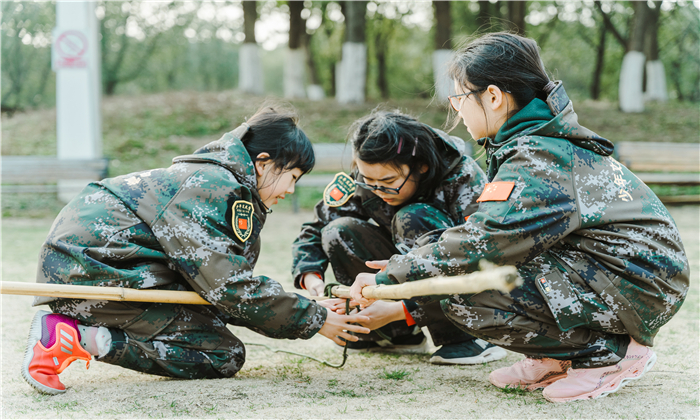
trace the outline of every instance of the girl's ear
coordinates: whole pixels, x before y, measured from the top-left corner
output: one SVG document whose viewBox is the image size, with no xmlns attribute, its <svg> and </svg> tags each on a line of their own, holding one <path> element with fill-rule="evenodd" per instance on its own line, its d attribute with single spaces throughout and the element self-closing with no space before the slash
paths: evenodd
<svg viewBox="0 0 700 420">
<path fill-rule="evenodd" d="M 421 174 L 425 174 L 428 170 L 429 168 L 427 164 L 422 164 L 419 171 Z"/>
<path fill-rule="evenodd" d="M 270 155 L 265 152 L 263 152 L 259 154 L 258 153 L 255 163 L 254 162 L 255 169 L 257 176 L 262 176 L 264 172 L 264 168 L 269 164 L 268 160 L 270 159 Z"/>
<path fill-rule="evenodd" d="M 506 99 L 505 94 L 501 89 L 494 85 L 488 85 L 486 92 L 486 98 L 483 102 L 494 111 L 495 111 L 499 108 L 506 103 Z"/>
</svg>

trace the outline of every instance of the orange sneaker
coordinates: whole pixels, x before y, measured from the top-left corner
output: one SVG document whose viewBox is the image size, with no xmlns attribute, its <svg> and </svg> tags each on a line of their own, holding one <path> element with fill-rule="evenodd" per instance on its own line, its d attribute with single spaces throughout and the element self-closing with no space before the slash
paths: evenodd
<svg viewBox="0 0 700 420">
<path fill-rule="evenodd" d="M 38 391 L 49 394 L 58 394 L 66 392 L 66 388 L 60 381 L 58 375 L 76 359 L 86 360 L 88 368 L 92 356 L 80 346 L 80 336 L 77 326 L 77 321 L 64 315 L 54 314 L 44 311 L 38 311 L 34 316 L 31 326 L 22 369 L 22 374 L 26 381 Z"/>
<path fill-rule="evenodd" d="M 629 381 L 639 379 L 652 368 L 656 360 L 656 355 L 651 349 L 636 342 L 632 339 L 627 350 L 625 357 L 615 365 L 597 368 L 577 369 L 569 369 L 567 377 L 556 382 L 546 387 L 543 392 L 543 397 L 552 402 L 565 402 L 577 400 L 594 399 L 606 396 L 617 391 Z"/>
<path fill-rule="evenodd" d="M 494 371 L 489 375 L 489 379 L 492 384 L 500 388 L 518 388 L 531 391 L 545 387 L 560 379 L 565 378 L 567 374 L 567 369 L 571 366 L 571 361 L 565 361 L 548 358 L 535 359 L 531 358 L 526 358 L 509 367 L 500 368 Z"/>
</svg>

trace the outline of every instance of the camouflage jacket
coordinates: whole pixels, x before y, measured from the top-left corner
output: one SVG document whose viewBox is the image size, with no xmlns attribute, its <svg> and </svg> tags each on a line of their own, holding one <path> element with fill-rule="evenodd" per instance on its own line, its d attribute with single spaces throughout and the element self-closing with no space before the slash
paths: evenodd
<svg viewBox="0 0 700 420">
<path fill-rule="evenodd" d="M 610 156 L 613 151 L 612 143 L 578 124 L 577 116 L 562 86 L 559 82 L 546 102 L 536 99 L 511 118 L 494 137 L 478 140 L 487 149 L 488 179 L 478 210 L 463 225 L 447 230 L 437 242 L 391 258 L 386 271 L 376 276 L 377 284 L 399 283 L 440 275 L 454 275 L 475 271 L 481 258 L 502 265 L 522 267 L 547 250 L 561 262 L 564 276 L 583 280 L 615 310 L 629 333 L 640 343 L 651 345 L 658 328 L 680 308 L 688 289 L 689 267 L 678 229 L 667 210 L 650 189 L 625 167 Z M 569 281 L 553 281 L 551 287 L 544 287 L 537 281 L 539 290 L 552 305 L 554 316 L 565 316 L 566 308 L 585 305 L 581 292 Z"/>
<path fill-rule="evenodd" d="M 321 230 L 330 222 L 341 217 L 350 217 L 366 220 L 371 219 L 390 233 L 392 220 L 399 208 L 389 205 L 371 191 L 358 187 L 352 196 L 343 205 L 336 207 L 327 206 L 322 199 L 315 207 L 315 220 L 304 224 L 292 247 L 293 259 L 292 271 L 295 287 L 299 288 L 302 274 L 311 272 L 324 273 L 328 265 L 328 258 L 323 250 Z M 447 173 L 436 190 L 415 198 L 412 203 L 425 203 L 445 212 L 452 220 L 455 225 L 462 224 L 468 216 L 477 210 L 478 205 L 475 201 L 483 189 L 485 181 L 485 174 L 472 158 L 465 154 L 465 142 L 461 139 L 447 134 L 440 130 L 431 128 L 444 146 L 444 159 L 449 163 Z M 355 180 L 358 176 L 356 169 L 349 177 Z"/>
<path fill-rule="evenodd" d="M 258 194 L 253 163 L 240 140 L 246 128 L 241 127 L 189 155 L 177 157 L 169 168 L 138 172 L 93 183 L 59 214 L 41 251 L 37 282 L 68 283 L 82 285 L 193 290 L 237 323 L 277 338 L 309 338 L 319 330 L 325 321 L 326 311 L 314 302 L 293 293 L 286 293 L 278 282 L 263 276 L 253 276 L 253 270 L 260 251 L 260 232 L 266 220 L 266 210 Z"/>
</svg>

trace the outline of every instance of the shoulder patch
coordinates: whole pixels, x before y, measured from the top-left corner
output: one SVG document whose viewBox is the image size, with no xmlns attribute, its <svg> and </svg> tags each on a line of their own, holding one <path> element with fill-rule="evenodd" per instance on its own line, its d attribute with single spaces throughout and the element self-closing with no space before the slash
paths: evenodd
<svg viewBox="0 0 700 420">
<path fill-rule="evenodd" d="M 497 201 L 507 201 L 515 185 L 515 182 L 506 182 L 502 181 L 500 182 L 495 182 L 486 184 L 483 192 L 476 202 Z"/>
<path fill-rule="evenodd" d="M 342 172 L 336 174 L 332 182 L 325 188 L 323 196 L 324 203 L 330 207 L 338 207 L 344 204 L 354 195 L 356 188 L 354 181 L 350 176 Z"/>
<path fill-rule="evenodd" d="M 232 208 L 232 216 L 231 224 L 234 232 L 239 239 L 243 242 L 247 241 L 251 236 L 253 229 L 253 221 L 252 219 L 254 211 L 252 203 L 244 200 L 238 200 L 233 203 Z"/>
</svg>

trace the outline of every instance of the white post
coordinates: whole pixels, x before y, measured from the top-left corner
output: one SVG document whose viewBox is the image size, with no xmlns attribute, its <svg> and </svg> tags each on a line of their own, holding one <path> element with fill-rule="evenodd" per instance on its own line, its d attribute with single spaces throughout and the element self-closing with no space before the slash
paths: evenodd
<svg viewBox="0 0 700 420">
<path fill-rule="evenodd" d="M 95 13 L 96 1 L 71 2 L 65 1 L 56 1 L 56 27 L 53 33 L 52 58 L 52 66 L 56 74 L 57 149 L 57 158 L 62 159 L 93 159 L 102 157 L 101 109 L 101 88 L 100 45 L 98 41 L 98 23 Z M 68 201 L 88 183 L 93 180 L 59 180 L 58 185 L 59 200 Z"/>
<path fill-rule="evenodd" d="M 454 84 L 447 74 L 447 64 L 452 56 L 452 50 L 446 49 L 441 49 L 433 51 L 433 71 L 434 75 L 436 99 L 439 103 L 443 104 L 447 103 L 447 96 L 455 94 L 454 88 Z"/>
<path fill-rule="evenodd" d="M 345 42 L 342 47 L 342 59 L 339 66 L 336 69 L 336 97 L 338 102 L 342 104 L 355 103 L 363 103 L 365 99 L 365 95 L 367 52 L 365 43 L 349 42 Z"/>
<path fill-rule="evenodd" d="M 255 43 L 243 43 L 240 48 L 239 53 L 239 90 L 246 92 L 261 95 L 264 93 L 264 85 L 261 61 L 259 53 L 259 46 Z"/>
<path fill-rule="evenodd" d="M 642 52 L 636 51 L 630 51 L 624 56 L 620 74 L 619 95 L 620 108 L 623 112 L 630 113 L 644 112 L 643 76 L 645 60 L 645 56 Z"/>
<path fill-rule="evenodd" d="M 654 61 L 649 61 L 646 63 L 647 81 L 647 85 L 646 100 L 655 100 L 664 102 L 668 100 L 665 71 L 663 63 L 659 60 Z"/>
<path fill-rule="evenodd" d="M 284 96 L 287 98 L 306 98 L 305 80 L 306 51 L 300 48 L 296 49 L 290 49 L 288 48 L 286 52 L 286 62 L 284 68 Z"/>
</svg>

